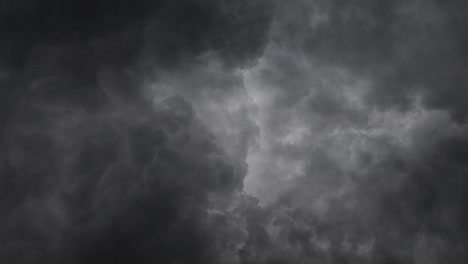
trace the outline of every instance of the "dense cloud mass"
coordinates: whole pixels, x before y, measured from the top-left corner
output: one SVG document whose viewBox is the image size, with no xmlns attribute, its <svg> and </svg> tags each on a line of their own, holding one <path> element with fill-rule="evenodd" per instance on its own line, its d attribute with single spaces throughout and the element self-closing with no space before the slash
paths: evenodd
<svg viewBox="0 0 468 264">
<path fill-rule="evenodd" d="M 468 7 L 465 1 L 413 0 L 378 1 L 372 0 L 170 0 L 104 1 L 5 0 L 0 2 L 0 263 L 141 263 L 298 264 L 302 263 L 459 264 L 468 262 L 468 110 L 465 99 L 467 85 Z"/>
</svg>

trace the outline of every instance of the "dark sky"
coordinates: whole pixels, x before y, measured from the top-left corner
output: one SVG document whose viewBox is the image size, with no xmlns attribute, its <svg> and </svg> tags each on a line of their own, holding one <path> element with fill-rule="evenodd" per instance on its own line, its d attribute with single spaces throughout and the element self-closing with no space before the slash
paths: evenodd
<svg viewBox="0 0 468 264">
<path fill-rule="evenodd" d="M 178 264 L 468 264 L 468 102 L 468 2 L 460 0 L 158 0 L 67 0 L 0 0 L 0 263 L 75 264 L 153 263 Z"/>
</svg>

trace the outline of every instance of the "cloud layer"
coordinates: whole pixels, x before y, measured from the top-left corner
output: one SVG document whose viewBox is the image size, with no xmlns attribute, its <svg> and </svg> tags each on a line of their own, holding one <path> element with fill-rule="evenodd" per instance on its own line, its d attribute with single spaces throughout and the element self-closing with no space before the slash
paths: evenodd
<svg viewBox="0 0 468 264">
<path fill-rule="evenodd" d="M 463 1 L 420 1 L 320 0 L 266 1 L 262 0 L 92 1 L 3 1 L 0 16 L 0 261 L 11 263 L 314 263 L 465 263 L 468 259 L 467 133 L 465 95 L 466 78 L 467 6 Z"/>
</svg>

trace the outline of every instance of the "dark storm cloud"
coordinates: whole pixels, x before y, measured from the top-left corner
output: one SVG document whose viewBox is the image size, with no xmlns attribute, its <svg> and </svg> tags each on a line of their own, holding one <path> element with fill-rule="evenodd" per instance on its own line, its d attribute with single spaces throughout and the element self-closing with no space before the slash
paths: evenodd
<svg viewBox="0 0 468 264">
<path fill-rule="evenodd" d="M 86 100 L 93 100 L 98 96 L 95 88 L 98 84 L 102 71 L 110 69 L 119 75 L 131 73 L 141 79 L 139 74 L 149 71 L 156 67 L 170 68 L 174 70 L 183 65 L 193 63 L 197 56 L 206 53 L 213 53 L 228 67 L 246 66 L 260 56 L 267 41 L 269 25 L 271 18 L 271 6 L 264 1 L 223 1 L 201 0 L 159 1 L 67 1 L 30 0 L 32 1 L 3 1 L 0 19 L 0 37 L 2 41 L 0 51 L 0 80 L 2 95 L 2 113 L 11 112 L 18 98 L 30 89 L 33 83 L 43 79 L 54 80 L 60 79 L 68 83 L 67 87 L 59 88 L 65 93 L 82 93 Z M 117 90 L 125 96 L 138 96 L 139 90 L 122 84 Z M 2 114 L 2 127 L 9 116 Z"/>
<path fill-rule="evenodd" d="M 242 187 L 243 169 L 229 162 L 212 137 L 198 121 L 189 102 L 178 96 L 167 99 L 154 110 L 148 106 L 111 109 L 90 115 L 73 108 L 50 114 L 50 105 L 35 106 L 37 123 L 29 119 L 31 109 L 21 109 L 15 125 L 10 128 L 2 149 L 2 243 L 2 261 L 20 263 L 144 263 L 177 261 L 183 263 L 214 263 L 219 256 L 212 249 L 215 241 L 210 229 L 207 212 L 207 195 L 211 192 L 229 192 Z"/>
<path fill-rule="evenodd" d="M 466 236 L 468 215 L 465 207 L 467 196 L 466 166 L 464 141 L 466 136 L 464 130 L 462 134 L 447 133 L 437 139 L 432 137 L 431 142 L 418 141 L 419 134 L 415 134 L 410 148 L 403 148 L 386 137 L 369 137 L 366 141 L 378 149 L 368 146 L 358 156 L 357 170 L 346 169 L 344 160 L 337 160 L 333 149 L 337 143 L 332 140 L 320 146 L 324 148 L 308 154 L 311 159 L 304 176 L 297 178 L 289 190 L 281 194 L 277 201 L 263 208 L 251 206 L 246 218 L 249 235 L 240 253 L 245 263 L 442 263 L 448 261 L 455 263 L 464 263 L 468 255 Z M 417 132 L 430 133 L 425 124 L 421 124 Z M 427 123 L 437 123 L 436 128 L 444 123 L 431 118 Z M 347 147 L 339 147 L 339 151 L 347 151 Z M 348 141 L 349 146 L 357 143 Z M 362 140 L 357 136 L 356 141 Z"/>
<path fill-rule="evenodd" d="M 98 46 L 102 40 L 106 45 L 97 50 L 104 53 L 99 56 L 113 55 L 111 59 L 124 60 L 138 52 L 138 48 L 144 41 L 161 62 L 175 63 L 180 55 L 195 55 L 210 50 L 220 52 L 227 58 L 244 61 L 260 54 L 268 28 L 271 6 L 262 1 L 221 1 L 203 0 L 153 1 L 144 0 L 134 1 L 71 1 L 67 2 L 42 0 L 32 0 L 16 4 L 10 4 L 8 0 L 3 3 L 1 28 L 3 43 L 2 55 L 20 67 L 31 51 L 41 44 L 47 43 L 62 44 L 69 41 L 86 46 L 94 44 Z M 123 34 L 125 39 L 117 39 L 118 34 Z"/>
<path fill-rule="evenodd" d="M 180 95 L 172 96 L 153 104 L 153 98 L 147 96 L 144 86 L 155 70 L 164 70 L 175 75 L 194 66 L 205 68 L 210 61 L 202 59 L 207 56 L 218 62 L 225 73 L 219 83 L 229 82 L 235 70 L 251 64 L 261 55 L 267 42 L 272 6 L 265 1 L 214 1 L 210 0 L 152 1 L 70 1 L 33 0 L 29 1 L 2 1 L 0 11 L 0 69 L 1 101 L 0 230 L 1 236 L 0 262 L 24 263 L 220 263 L 224 257 L 220 253 L 229 237 L 216 237 L 217 223 L 209 213 L 209 194 L 224 195 L 242 189 L 246 163 L 231 158 L 200 121 L 190 102 Z M 156 93 L 155 98 L 167 97 Z"/>
<path fill-rule="evenodd" d="M 0 261 L 19 263 L 212 263 L 240 264 L 319 263 L 415 263 L 465 263 L 468 258 L 467 167 L 466 107 L 463 98 L 466 79 L 466 4 L 462 1 L 373 1 L 369 0 L 255 1 L 178 0 L 174 1 L 25 1 L 3 1 L 0 16 L 1 151 L 0 162 Z"/>
<path fill-rule="evenodd" d="M 249 88 L 262 110 L 256 121 L 260 124 L 260 149 L 252 152 L 247 182 L 251 183 L 251 191 L 270 207 L 268 216 L 259 221 L 268 228 L 257 228 L 267 234 L 259 243 L 249 243 L 251 252 L 264 252 L 254 263 L 268 263 L 269 259 L 288 264 L 284 257 L 272 255 L 282 250 L 290 263 L 418 263 L 464 263 L 467 257 L 466 224 L 466 190 L 465 169 L 466 105 L 462 103 L 466 78 L 466 30 L 460 27 L 466 17 L 464 2 L 424 1 L 278 1 L 272 32 L 272 41 L 259 64 L 246 73 Z"/>
<path fill-rule="evenodd" d="M 409 107 L 412 95 L 423 94 L 425 105 L 432 108 L 440 108 L 449 110 L 457 120 L 463 122 L 466 115 L 466 105 L 461 98 L 467 82 L 466 45 L 468 31 L 462 25 L 466 24 L 467 8 L 465 1 L 389 1 L 385 2 L 375 1 L 338 1 L 295 1 L 291 3 L 279 3 L 285 7 L 276 10 L 285 10 L 279 14 L 280 20 L 278 28 L 280 32 L 276 40 L 281 45 L 304 51 L 312 60 L 323 64 L 344 66 L 375 81 L 376 89 L 369 94 L 368 100 L 378 107 Z"/>
<path fill-rule="evenodd" d="M 443 263 L 448 260 L 454 263 L 463 263 L 467 257 L 466 225 L 467 215 L 465 207 L 467 196 L 465 191 L 467 184 L 465 177 L 466 173 L 466 166 L 460 166 L 450 157 L 455 149 L 447 148 L 445 139 L 416 162 L 401 159 L 397 156 L 387 158 L 371 170 L 372 175 L 368 175 L 353 183 L 358 188 L 351 194 L 326 196 L 337 181 L 334 177 L 341 177 L 336 172 L 333 176 L 333 170 L 327 170 L 326 179 L 314 178 L 309 182 L 300 181 L 288 198 L 279 202 L 291 210 L 288 214 L 294 224 L 279 225 L 288 232 L 289 243 L 294 243 L 294 226 L 304 221 L 308 221 L 307 228 L 314 231 L 299 231 L 305 238 L 297 241 L 306 255 L 309 248 L 321 249 L 313 242 L 323 240 L 329 246 L 325 252 L 332 258 L 331 263 L 340 263 L 340 259 L 345 259 L 351 263 L 387 263 L 391 260 L 395 263 Z M 315 213 L 304 205 L 293 205 L 308 200 L 324 199 L 327 206 L 323 215 Z M 396 182 L 399 173 L 406 173 L 404 181 L 397 188 L 390 186 Z M 311 196 L 311 189 L 316 188 L 319 183 L 322 193 L 315 192 L 318 197 Z M 320 258 L 320 254 L 311 254 L 311 259 Z M 457 141 L 461 139 L 449 138 L 448 141 Z M 302 197 L 298 192 L 302 192 L 307 197 Z"/>
</svg>

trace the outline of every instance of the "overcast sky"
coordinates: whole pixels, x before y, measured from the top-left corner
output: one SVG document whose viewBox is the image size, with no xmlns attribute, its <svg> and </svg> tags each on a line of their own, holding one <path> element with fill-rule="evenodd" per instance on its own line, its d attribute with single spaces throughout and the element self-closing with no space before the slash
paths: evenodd
<svg viewBox="0 0 468 264">
<path fill-rule="evenodd" d="M 0 263 L 115 264 L 134 263 L 199 264 L 363 264 L 461 264 L 468 263 L 468 2 L 461 0 L 135 0 L 68 0 L 1 0 L 0 5 Z"/>
</svg>

